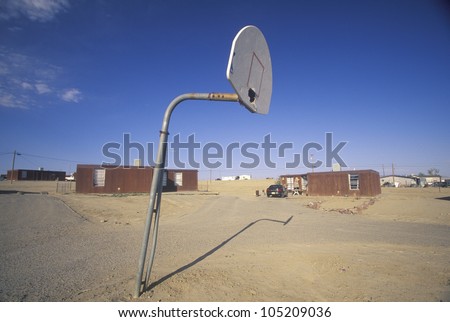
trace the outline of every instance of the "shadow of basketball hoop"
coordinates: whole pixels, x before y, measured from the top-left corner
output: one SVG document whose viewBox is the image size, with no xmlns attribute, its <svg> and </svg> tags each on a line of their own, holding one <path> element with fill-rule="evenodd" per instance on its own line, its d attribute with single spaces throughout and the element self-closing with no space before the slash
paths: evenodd
<svg viewBox="0 0 450 322">
<path fill-rule="evenodd" d="M 450 201 L 450 196 L 445 196 L 447 197 L 442 197 L 434 198 L 438 200 Z"/>
<path fill-rule="evenodd" d="M 267 221 L 276 223 L 280 223 L 284 226 L 286 225 L 292 220 L 293 216 L 291 216 L 285 221 L 278 220 L 272 219 L 261 219 L 254 221 L 250 223 L 233 235 L 221 243 L 204 254 L 200 256 L 191 262 L 181 267 L 169 274 L 150 284 L 150 286 L 143 291 L 147 291 L 155 287 L 174 276 L 181 273 L 186 270 L 194 266 L 204 260 L 210 256 L 215 253 L 234 239 L 256 224 L 263 221 Z"/>
</svg>

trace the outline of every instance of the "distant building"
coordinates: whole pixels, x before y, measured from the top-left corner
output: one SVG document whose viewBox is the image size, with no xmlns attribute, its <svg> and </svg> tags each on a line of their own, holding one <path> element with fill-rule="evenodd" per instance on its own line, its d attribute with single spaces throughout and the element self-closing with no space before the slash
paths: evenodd
<svg viewBox="0 0 450 322">
<path fill-rule="evenodd" d="M 65 180 L 66 172 L 62 171 L 55 171 L 39 169 L 39 170 L 22 169 L 18 169 L 13 171 L 9 170 L 7 172 L 7 180 L 11 180 L 24 181 L 53 181 L 58 180 L 63 181 Z"/>
<path fill-rule="evenodd" d="M 441 176 L 436 176 L 429 175 L 425 176 L 422 176 L 420 177 L 426 184 L 431 185 L 435 183 L 438 183 L 442 181 Z"/>
<path fill-rule="evenodd" d="M 78 164 L 76 174 L 76 193 L 132 193 L 149 192 L 153 176 L 154 167 L 138 167 L 134 166 L 124 167 Z M 165 169 L 163 176 L 163 191 L 194 191 L 198 190 L 198 171 L 185 169 L 177 170 Z"/>
<path fill-rule="evenodd" d="M 393 175 L 387 175 L 389 176 L 384 176 L 380 178 L 380 185 L 383 186 L 407 187 L 411 187 L 416 186 L 418 185 L 420 180 L 416 177 L 408 176 L 401 176 L 397 175 L 391 176 Z"/>
<path fill-rule="evenodd" d="M 237 176 L 225 176 L 221 177 L 221 180 L 224 181 L 241 180 L 249 180 L 251 179 L 251 175 L 239 175 Z"/>
<path fill-rule="evenodd" d="M 311 196 L 375 196 L 381 194 L 380 181 L 379 173 L 373 170 L 355 170 L 351 171 L 320 172 L 294 175 L 284 175 L 280 176 L 281 184 L 285 185 L 289 190 L 293 191 L 297 189 Z"/>
</svg>

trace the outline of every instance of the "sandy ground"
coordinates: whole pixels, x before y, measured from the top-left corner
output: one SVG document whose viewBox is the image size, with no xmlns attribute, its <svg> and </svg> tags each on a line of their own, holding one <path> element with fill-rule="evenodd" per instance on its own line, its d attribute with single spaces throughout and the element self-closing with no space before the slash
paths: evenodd
<svg viewBox="0 0 450 322">
<path fill-rule="evenodd" d="M 144 301 L 450 301 L 450 188 L 385 188 L 381 195 L 373 198 L 289 196 L 283 199 L 255 195 L 255 191 L 266 189 L 274 180 L 202 182 L 199 187 L 209 192 L 187 193 L 167 193 L 163 195 L 158 246 L 152 277 L 152 287 L 137 300 Z M 20 182 L 0 182 L 0 190 L 46 192 L 62 201 L 89 222 L 92 230 L 116 232 L 118 236 L 128 236 L 129 249 L 120 251 L 134 252 L 136 256 L 116 272 L 109 273 L 99 282 L 60 300 L 83 301 L 135 300 L 132 296 L 148 201 L 148 194 L 100 195 L 56 192 L 56 183 Z M 113 249 L 119 245 L 104 245 Z M 125 257 L 118 253 L 117 260 Z M 120 238 L 113 243 L 122 243 Z"/>
</svg>

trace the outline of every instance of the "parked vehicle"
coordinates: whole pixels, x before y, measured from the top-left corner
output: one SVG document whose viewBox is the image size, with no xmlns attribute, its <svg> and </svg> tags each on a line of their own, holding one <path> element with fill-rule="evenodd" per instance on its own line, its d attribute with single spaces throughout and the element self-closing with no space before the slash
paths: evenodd
<svg viewBox="0 0 450 322">
<path fill-rule="evenodd" d="M 75 177 L 74 174 L 69 175 L 71 176 L 66 176 L 65 179 L 65 181 L 75 181 Z"/>
<path fill-rule="evenodd" d="M 274 197 L 272 196 L 281 197 L 287 197 L 288 193 L 287 189 L 282 185 L 270 185 L 266 190 L 267 197 Z"/>
</svg>

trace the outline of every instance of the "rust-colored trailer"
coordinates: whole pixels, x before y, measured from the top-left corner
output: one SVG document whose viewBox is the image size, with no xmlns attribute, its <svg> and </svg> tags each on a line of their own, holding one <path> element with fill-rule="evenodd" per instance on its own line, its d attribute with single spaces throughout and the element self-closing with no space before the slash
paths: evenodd
<svg viewBox="0 0 450 322">
<path fill-rule="evenodd" d="M 295 175 L 280 175 L 281 183 L 288 187 L 292 184 L 311 196 L 375 196 L 381 194 L 380 179 L 379 173 L 373 170 L 354 170 L 350 171 L 319 172 Z"/>
<path fill-rule="evenodd" d="M 332 195 L 339 196 L 375 196 L 381 194 L 380 180 L 379 173 L 373 170 L 354 170 L 352 171 L 322 172 L 308 174 L 308 194 L 312 196 L 328 196 Z"/>
<path fill-rule="evenodd" d="M 149 167 L 129 166 L 125 167 L 93 165 L 77 165 L 76 180 L 76 193 L 142 193 L 149 192 L 152 178 L 153 178 L 153 167 Z M 178 170 L 172 169 L 164 171 L 163 182 L 163 191 L 194 191 L 198 190 L 198 170 L 182 169 Z"/>
</svg>

